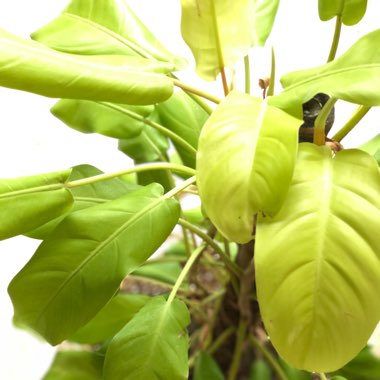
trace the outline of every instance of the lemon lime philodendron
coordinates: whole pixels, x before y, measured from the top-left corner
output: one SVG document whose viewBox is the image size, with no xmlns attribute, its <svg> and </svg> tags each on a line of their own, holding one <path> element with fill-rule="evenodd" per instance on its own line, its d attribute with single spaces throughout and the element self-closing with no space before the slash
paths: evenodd
<svg viewBox="0 0 380 380">
<path fill-rule="evenodd" d="M 280 0 L 182 0 L 181 34 L 194 55 L 197 75 L 208 81 L 221 80 L 224 99 L 181 81 L 181 71 L 187 64 L 185 59 L 169 52 L 140 20 L 127 0 L 71 0 L 60 15 L 25 39 L 0 30 L 0 85 L 58 99 L 51 112 L 68 126 L 82 133 L 97 133 L 117 140 L 119 149 L 134 161 L 134 165 L 116 173 L 105 173 L 87 164 L 51 173 L 0 180 L 0 239 L 22 234 L 42 241 L 34 255 L 11 281 L 8 290 L 13 303 L 15 325 L 34 331 L 53 346 L 64 342 L 44 379 L 72 379 L 73 373 L 90 380 L 203 379 L 311 379 L 315 372 L 324 380 L 329 376 L 350 376 L 351 380 L 380 378 L 379 364 L 366 345 L 380 318 L 380 238 L 380 142 L 378 137 L 355 149 L 343 149 L 339 142 L 372 107 L 380 105 L 380 57 L 379 53 L 380 31 L 376 30 L 360 38 L 342 56 L 335 58 L 342 25 L 356 25 L 366 13 L 367 0 L 318 0 L 318 10 L 321 21 L 335 18 L 336 26 L 327 64 L 286 74 L 281 78 L 282 92 L 274 93 L 275 71 L 273 58 L 270 78 L 262 98 L 251 95 L 249 53 L 253 46 L 263 46 L 271 32 Z M 342 100 L 358 104 L 358 109 L 335 136 L 326 137 L 325 124 L 334 104 Z M 313 143 L 299 143 L 306 103 L 322 92 L 330 97 L 311 126 Z M 241 88 L 226 74 L 242 60 L 245 64 L 246 88 Z M 200 198 L 201 206 L 186 210 L 183 201 L 190 193 Z"/>
</svg>

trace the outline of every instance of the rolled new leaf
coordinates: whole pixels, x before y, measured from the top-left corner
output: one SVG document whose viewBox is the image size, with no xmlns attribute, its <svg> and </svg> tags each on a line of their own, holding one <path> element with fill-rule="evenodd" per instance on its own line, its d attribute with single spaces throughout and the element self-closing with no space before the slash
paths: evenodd
<svg viewBox="0 0 380 380">
<path fill-rule="evenodd" d="M 110 342 L 106 355 L 103 376 L 104 380 L 115 380 L 126 379 L 130 380 L 151 379 L 160 379 L 183 380 L 188 379 L 188 336 L 186 328 L 190 321 L 188 309 L 184 303 L 176 299 L 169 305 L 163 297 L 155 297 L 142 308 Z"/>
<path fill-rule="evenodd" d="M 344 150 L 333 156 L 329 148 L 303 143 L 300 147 L 292 184 L 282 208 L 274 218 L 260 217 L 256 232 L 255 266 L 257 293 L 264 324 L 274 346 L 281 356 L 294 367 L 312 372 L 330 372 L 340 368 L 356 356 L 366 344 L 380 318 L 380 305 L 377 299 L 380 291 L 380 247 L 379 232 L 380 210 L 380 178 L 377 164 L 373 158 L 366 153 L 358 150 Z"/>
<path fill-rule="evenodd" d="M 231 93 L 226 99 L 213 113 L 202 129 L 197 157 L 197 184 L 204 209 L 211 220 L 223 235 L 230 240 L 244 244 L 253 238 L 254 218 L 259 211 L 273 215 L 280 209 L 288 190 L 293 172 L 298 143 L 298 129 L 302 122 L 279 109 L 269 106 L 265 101 L 245 94 Z"/>
<path fill-rule="evenodd" d="M 113 0 L 73 0 L 59 16 L 43 27 L 32 34 L 32 38 L 54 49 L 68 53 L 88 55 L 122 55 L 137 56 L 153 60 L 171 63 L 176 71 L 186 66 L 186 60 L 169 52 L 140 20 L 125 1 Z"/>
<path fill-rule="evenodd" d="M 70 175 L 71 169 L 63 171 L 24 177 L 8 179 L 0 179 L 0 240 L 6 239 L 16 235 L 23 234 L 38 227 L 43 224 L 67 212 L 72 207 L 73 201 L 73 197 L 70 191 L 65 188 L 65 183 Z"/>
<path fill-rule="evenodd" d="M 31 92 L 49 97 L 93 100 L 142 105 L 151 104 L 165 100 L 173 93 L 173 83 L 163 74 L 172 70 L 172 65 L 140 58 L 118 55 L 84 56 L 62 53 L 51 49 L 39 43 L 22 39 L 0 29 L 0 65 L 1 69 L 0 86 Z"/>
<path fill-rule="evenodd" d="M 366 35 L 358 40 L 355 44 L 342 55 L 330 63 L 310 69 L 297 71 L 285 75 L 280 79 L 285 90 L 280 94 L 271 98 L 268 103 L 281 108 L 296 115 L 302 115 L 302 104 L 310 99 L 317 93 L 325 93 L 336 98 L 359 104 L 366 106 L 376 106 L 380 105 L 380 93 L 378 89 L 380 85 L 380 49 L 378 49 L 378 42 L 380 38 L 380 29 Z"/>
<path fill-rule="evenodd" d="M 179 217 L 179 203 L 173 199 L 165 200 L 162 196 L 162 187 L 156 183 L 112 201 L 72 213 L 63 220 L 49 237 L 43 241 L 32 258 L 10 283 L 8 290 L 14 306 L 14 320 L 17 325 L 34 330 L 54 345 L 63 341 L 88 322 L 102 309 L 115 294 L 125 276 L 146 261 L 164 241 L 173 229 Z"/>
<path fill-rule="evenodd" d="M 367 5 L 367 0 L 318 0 L 318 6 L 319 16 L 322 21 L 327 21 L 337 16 L 341 18 L 344 25 L 351 26 L 357 24 L 364 16 L 366 11 Z"/>
</svg>

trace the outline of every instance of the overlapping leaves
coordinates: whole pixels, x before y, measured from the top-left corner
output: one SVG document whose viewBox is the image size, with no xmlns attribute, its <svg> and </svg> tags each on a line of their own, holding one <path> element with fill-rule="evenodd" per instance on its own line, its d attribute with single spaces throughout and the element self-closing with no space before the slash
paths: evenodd
<svg viewBox="0 0 380 380">
<path fill-rule="evenodd" d="M 258 298 L 263 319 L 271 341 L 280 355 L 296 368 L 320 372 L 328 372 L 340 368 L 350 360 L 364 347 L 380 317 L 380 306 L 377 301 L 380 290 L 380 243 L 378 236 L 380 213 L 380 179 L 377 165 L 374 159 L 367 154 L 358 150 L 344 150 L 332 157 L 330 149 L 306 143 L 301 145 L 293 180 L 284 204 L 279 213 L 274 218 L 262 217 L 257 228 L 255 255 L 256 281 Z"/>
<path fill-rule="evenodd" d="M 361 20 L 365 14 L 367 6 L 367 0 L 319 0 L 318 3 L 319 16 L 322 21 L 326 21 L 336 16 L 339 16 L 344 24 L 349 26 L 357 24 Z"/>
</svg>

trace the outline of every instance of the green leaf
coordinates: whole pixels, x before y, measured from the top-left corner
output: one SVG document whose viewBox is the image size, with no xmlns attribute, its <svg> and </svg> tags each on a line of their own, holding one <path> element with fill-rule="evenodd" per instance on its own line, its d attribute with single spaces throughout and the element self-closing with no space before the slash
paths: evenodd
<svg viewBox="0 0 380 380">
<path fill-rule="evenodd" d="M 181 91 L 173 94 L 168 100 L 158 105 L 157 110 L 163 125 L 188 142 L 193 147 L 197 150 L 200 132 L 209 115 L 193 100 L 185 93 Z M 183 148 L 175 142 L 173 143 L 184 165 L 195 168 L 195 156 Z"/>
<path fill-rule="evenodd" d="M 70 175 L 71 169 L 63 171 L 17 178 L 5 179 L 0 179 L 0 240 L 6 239 L 30 231 L 51 220 L 65 213 L 72 207 L 73 201 L 73 197 L 70 191 L 65 188 L 65 183 Z"/>
<path fill-rule="evenodd" d="M 250 368 L 249 380 L 271 380 L 272 378 L 272 373 L 270 368 L 266 362 L 262 360 L 255 360 L 252 364 Z M 290 380 L 292 379 L 288 379 L 286 380 Z"/>
<path fill-rule="evenodd" d="M 194 373 L 194 380 L 224 380 L 225 378 L 218 365 L 212 357 L 207 352 L 201 351 L 197 357 L 195 362 Z M 264 380 L 266 379 L 261 379 Z"/>
<path fill-rule="evenodd" d="M 302 122 L 259 99 L 245 94 L 232 93 L 219 106 L 213 113 L 204 126 L 201 133 L 197 158 L 197 183 L 203 206 L 208 216 L 221 233 L 230 240 L 240 243 L 246 243 L 253 238 L 254 215 L 259 211 L 274 215 L 282 205 L 289 187 L 293 171 L 298 143 L 298 128 Z"/>
<path fill-rule="evenodd" d="M 141 380 L 145 379 L 154 380 L 166 379 L 175 380 L 183 380 L 188 378 L 188 359 L 187 355 L 188 347 L 188 338 L 186 328 L 190 321 L 189 313 L 184 303 L 176 299 L 169 305 L 163 297 L 155 297 L 142 308 L 134 317 L 112 340 L 107 351 L 104 366 L 104 380 L 118 380 L 122 379 L 135 380 Z"/>
<path fill-rule="evenodd" d="M 281 358 L 278 358 L 279 363 L 281 366 L 287 378 L 287 380 L 311 380 L 311 374 L 305 371 L 302 371 L 294 368 L 289 365 L 286 361 Z"/>
<path fill-rule="evenodd" d="M 250 0 L 236 0 L 232 2 L 227 0 L 207 0 L 203 1 L 191 0 L 181 0 L 182 12 L 181 25 L 182 37 L 190 48 L 194 56 L 196 63 L 196 71 L 201 78 L 210 81 L 215 80 L 216 77 L 224 67 L 234 67 L 237 61 L 245 57 L 253 43 L 254 35 L 254 24 L 255 4 Z"/>
<path fill-rule="evenodd" d="M 380 167 L 380 134 L 379 134 L 374 137 L 365 143 L 358 147 L 358 149 L 362 150 L 368 153 L 374 157 Z"/>
<path fill-rule="evenodd" d="M 380 241 L 378 237 L 380 214 L 380 179 L 377 164 L 371 156 L 359 150 L 344 150 L 333 156 L 329 148 L 306 143 L 300 145 L 299 154 L 291 187 L 281 210 L 274 218 L 261 217 L 256 231 L 255 259 L 257 294 L 264 323 L 272 343 L 281 356 L 295 368 L 318 372 L 330 372 L 341 367 L 354 357 L 366 344 L 380 318 L 380 305 L 377 301 L 380 290 Z"/>
<path fill-rule="evenodd" d="M 378 48 L 378 42 L 380 38 L 380 29 L 366 35 L 358 40 L 355 44 L 342 55 L 333 61 L 324 65 L 309 69 L 288 73 L 280 79 L 285 90 L 280 94 L 269 99 L 269 103 L 273 105 L 287 110 L 293 114 L 298 115 L 302 115 L 302 104 L 310 99 L 317 93 L 325 93 L 336 98 L 368 106 L 376 106 L 380 105 L 380 93 L 378 89 L 380 86 L 380 51 Z"/>
<path fill-rule="evenodd" d="M 168 284 L 174 285 L 180 273 L 182 268 L 178 262 L 164 262 L 156 261 L 152 262 L 148 261 L 142 266 L 133 272 L 133 275 L 154 279 Z"/>
<path fill-rule="evenodd" d="M 2 74 L 0 78 L 0 86 L 31 92 L 48 97 L 61 98 L 83 99 L 142 105 L 151 104 L 165 100 L 172 94 L 173 88 L 172 81 L 163 74 L 173 70 L 171 65 L 141 58 L 118 55 L 84 56 L 62 53 L 51 49 L 37 42 L 22 39 L 0 29 L 0 65 L 2 69 Z"/>
<path fill-rule="evenodd" d="M 125 276 L 134 270 L 148 259 L 163 242 L 173 229 L 179 217 L 179 205 L 176 200 L 162 198 L 162 187 L 157 183 L 112 201 L 72 213 L 64 219 L 47 239 L 43 241 L 32 258 L 11 282 L 8 289 L 15 310 L 14 322 L 22 327 L 30 328 L 42 335 L 48 342 L 54 345 L 67 338 L 93 318 L 115 294 Z"/>
<path fill-rule="evenodd" d="M 140 20 L 125 1 L 113 0 L 73 0 L 59 16 L 33 34 L 32 38 L 49 46 L 54 49 L 69 53 L 89 55 L 119 55 L 140 56 L 144 58 L 171 63 L 177 70 L 183 68 L 186 64 L 186 60 L 171 53 L 167 50 Z"/>
<path fill-rule="evenodd" d="M 149 301 L 150 297 L 139 294 L 118 294 L 89 322 L 68 339 L 72 341 L 84 344 L 95 344 L 107 340 L 115 335 L 126 323 L 130 321 L 137 312 Z"/>
<path fill-rule="evenodd" d="M 322 21 L 327 21 L 331 19 L 336 16 L 340 16 L 344 25 L 351 26 L 357 24 L 361 20 L 365 14 L 367 6 L 367 0 L 318 0 L 318 4 L 319 16 Z"/>
<path fill-rule="evenodd" d="M 144 126 L 143 119 L 152 113 L 154 109 L 154 105 L 142 106 L 137 106 L 100 102 L 96 102 L 84 100 L 62 99 L 52 107 L 51 112 L 64 123 L 70 127 L 84 133 L 98 133 L 110 137 L 120 139 L 126 139 L 137 136 L 141 133 Z"/>
<path fill-rule="evenodd" d="M 67 210 L 66 214 L 61 215 L 40 226 L 36 229 L 28 232 L 26 235 L 33 238 L 42 240 L 52 233 L 52 232 L 62 220 L 66 217 L 68 212 L 74 212 L 89 207 L 104 203 L 110 200 L 116 199 L 140 188 L 140 186 L 134 184 L 130 184 L 117 178 L 113 178 L 106 181 L 102 181 L 91 184 L 85 185 L 71 189 L 72 196 L 74 197 L 74 203 L 72 208 Z M 81 179 L 99 175 L 104 173 L 102 171 L 90 165 L 79 165 L 72 168 L 72 169 L 68 182 Z"/>
<path fill-rule="evenodd" d="M 253 2 L 255 7 L 254 16 L 253 26 L 254 35 L 253 46 L 264 46 L 266 41 L 270 34 L 272 29 L 277 12 L 280 0 L 254 0 Z"/>
<path fill-rule="evenodd" d="M 104 358 L 103 356 L 93 352 L 81 351 L 58 351 L 50 368 L 44 376 L 42 380 L 102 380 L 103 364 Z"/>
</svg>

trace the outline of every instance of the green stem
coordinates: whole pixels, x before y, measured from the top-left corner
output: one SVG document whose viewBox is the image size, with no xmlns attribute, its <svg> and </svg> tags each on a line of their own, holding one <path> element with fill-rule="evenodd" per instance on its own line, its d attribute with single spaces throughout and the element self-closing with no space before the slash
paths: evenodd
<svg viewBox="0 0 380 380">
<path fill-rule="evenodd" d="M 232 273 L 233 273 L 238 277 L 241 275 L 242 271 L 227 255 L 214 240 L 201 229 L 185 220 L 180 218 L 178 224 L 185 227 L 190 230 L 198 236 L 204 241 L 211 247 L 213 248 L 215 252 L 219 254 L 221 258 Z"/>
<path fill-rule="evenodd" d="M 230 327 L 222 332 L 207 350 L 207 352 L 211 355 L 219 349 L 223 344 L 235 331 L 235 327 L 231 326 Z"/>
<path fill-rule="evenodd" d="M 66 188 L 73 188 L 85 185 L 96 183 L 102 181 L 111 179 L 125 175 L 140 172 L 154 170 L 168 170 L 189 175 L 194 175 L 196 171 L 186 166 L 162 162 L 164 163 L 149 163 L 145 164 L 137 165 L 131 168 L 112 173 L 107 173 L 68 182 L 65 185 Z"/>
<path fill-rule="evenodd" d="M 231 366 L 229 367 L 228 376 L 228 380 L 235 380 L 237 377 L 240 366 L 243 347 L 246 334 L 247 330 L 247 323 L 244 321 L 240 320 L 237 332 L 236 342 L 232 359 Z"/>
<path fill-rule="evenodd" d="M 184 83 L 181 81 L 175 78 L 170 78 L 175 86 L 176 86 L 182 89 L 186 92 L 192 93 L 205 99 L 207 99 L 216 104 L 219 104 L 221 101 L 221 99 L 214 95 L 203 91 L 199 89 Z"/>
<path fill-rule="evenodd" d="M 271 54 L 271 71 L 270 75 L 269 86 L 267 92 L 267 96 L 272 96 L 274 95 L 275 79 L 276 63 L 275 58 L 275 54 L 273 46 L 272 45 Z"/>
<path fill-rule="evenodd" d="M 244 58 L 244 62 L 245 78 L 245 93 L 249 95 L 251 91 L 251 80 L 250 61 L 248 53 Z"/>
<path fill-rule="evenodd" d="M 195 262 L 199 255 L 202 253 L 206 246 L 207 245 L 203 244 L 202 245 L 195 249 L 187 261 L 179 276 L 178 277 L 176 282 L 167 300 L 167 305 L 170 305 L 173 301 L 182 283 L 186 277 L 190 270 L 192 266 Z"/>
<path fill-rule="evenodd" d="M 327 380 L 327 378 L 325 374 L 323 373 L 319 373 L 319 376 L 321 380 Z"/>
<path fill-rule="evenodd" d="M 342 23 L 342 19 L 340 15 L 339 14 L 336 18 L 336 22 L 335 26 L 334 35 L 327 62 L 330 62 L 334 60 L 335 58 L 339 42 L 341 31 Z"/>
<path fill-rule="evenodd" d="M 180 193 L 189 186 L 196 182 L 196 178 L 197 177 L 193 176 L 184 181 L 180 184 L 171 190 L 164 194 L 162 198 L 164 199 L 168 199 L 173 197 Z"/>
<path fill-rule="evenodd" d="M 139 121 L 148 125 L 157 130 L 168 137 L 174 142 L 181 146 L 187 151 L 195 155 L 197 151 L 194 147 L 189 144 L 186 140 L 182 138 L 178 135 L 167 128 L 157 123 L 145 118 L 142 116 L 136 113 L 112 103 L 102 102 L 97 103 L 102 104 L 112 109 L 114 109 L 130 117 L 135 120 Z"/>
<path fill-rule="evenodd" d="M 314 129 L 313 142 L 318 145 L 324 145 L 325 143 L 325 129 L 326 121 L 334 105 L 337 101 L 337 98 L 335 98 L 331 97 L 326 103 L 318 115 L 315 121 L 314 125 Z"/>
<path fill-rule="evenodd" d="M 332 139 L 338 142 L 340 142 L 348 133 L 352 131 L 352 130 L 368 112 L 371 108 L 366 106 L 360 105 L 351 117 L 341 129 L 334 135 Z"/>
<path fill-rule="evenodd" d="M 250 334 L 250 340 L 254 347 L 255 347 L 261 352 L 268 363 L 272 368 L 277 375 L 277 377 L 281 380 L 289 380 L 287 376 L 278 362 L 273 356 L 269 350 L 254 336 Z"/>
</svg>

